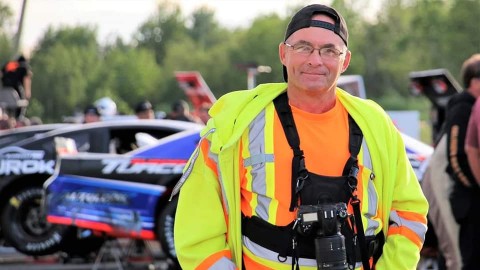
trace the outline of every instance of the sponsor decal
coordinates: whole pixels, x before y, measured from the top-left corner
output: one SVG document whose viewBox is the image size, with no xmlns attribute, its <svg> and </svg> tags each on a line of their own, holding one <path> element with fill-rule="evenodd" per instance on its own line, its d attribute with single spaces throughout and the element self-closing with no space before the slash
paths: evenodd
<svg viewBox="0 0 480 270">
<path fill-rule="evenodd" d="M 114 173 L 119 174 L 140 174 L 144 173 L 149 174 L 181 174 L 185 165 L 186 160 L 158 159 L 144 159 L 140 158 L 128 159 L 120 159 L 103 159 L 102 163 L 104 166 L 102 170 L 102 174 L 110 174 Z"/>
<path fill-rule="evenodd" d="M 15 146 L 11 146 L 0 149 L 0 158 L 5 159 L 43 159 L 45 154 L 44 151 L 38 150 L 28 150 Z"/>
<path fill-rule="evenodd" d="M 0 149 L 0 175 L 18 175 L 29 174 L 42 173 L 53 174 L 54 170 L 55 162 L 54 160 L 44 160 L 45 152 L 40 150 L 28 150 L 15 146 L 11 146 Z"/>
<path fill-rule="evenodd" d="M 42 242 L 28 242 L 28 243 L 25 248 L 30 251 L 41 251 L 56 245 L 61 242 L 62 238 L 58 233 L 54 233 L 51 238 L 49 238 L 46 240 Z"/>
<path fill-rule="evenodd" d="M 74 192 L 69 192 L 64 195 L 64 199 L 70 202 L 90 204 L 111 204 L 128 205 L 128 195 L 116 192 L 100 193 L 87 192 L 77 191 L 72 191 Z"/>
</svg>

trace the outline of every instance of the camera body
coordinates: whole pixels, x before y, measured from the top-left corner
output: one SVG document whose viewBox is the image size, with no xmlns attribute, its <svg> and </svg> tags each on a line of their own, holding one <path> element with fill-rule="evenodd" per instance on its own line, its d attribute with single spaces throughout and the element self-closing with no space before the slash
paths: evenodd
<svg viewBox="0 0 480 270">
<path fill-rule="evenodd" d="M 348 215 L 346 203 L 325 203 L 327 204 L 309 205 L 300 205 L 297 214 L 298 225 L 297 230 L 301 235 L 314 238 L 315 249 L 315 253 L 318 269 L 348 269 L 345 242 L 345 238 L 341 233 L 341 225 Z"/>
</svg>

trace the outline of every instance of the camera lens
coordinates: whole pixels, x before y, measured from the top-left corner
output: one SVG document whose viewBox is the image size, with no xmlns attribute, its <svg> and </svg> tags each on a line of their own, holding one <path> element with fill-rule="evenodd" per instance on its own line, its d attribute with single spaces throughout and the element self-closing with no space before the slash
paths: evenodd
<svg viewBox="0 0 480 270">
<path fill-rule="evenodd" d="M 318 266 L 318 269 L 343 270 L 347 269 L 346 257 L 345 240 L 344 236 L 340 234 L 315 238 L 315 244 L 316 258 Z"/>
</svg>

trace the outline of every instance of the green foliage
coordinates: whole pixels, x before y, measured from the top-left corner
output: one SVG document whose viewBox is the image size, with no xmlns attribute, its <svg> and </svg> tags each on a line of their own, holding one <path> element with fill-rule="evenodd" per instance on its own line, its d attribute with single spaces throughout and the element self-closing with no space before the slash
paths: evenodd
<svg viewBox="0 0 480 270">
<path fill-rule="evenodd" d="M 5 5 L 1 0 L 0 3 L 0 52 L 2 52 L 0 55 L 0 63 L 2 64 L 12 59 L 14 54 L 13 41 L 15 35 L 14 33 L 14 29 L 12 24 L 13 20 L 13 15 L 12 11 L 9 6 Z"/>
<path fill-rule="evenodd" d="M 29 104 L 26 112 L 26 116 L 29 117 L 35 116 L 44 115 L 45 110 L 43 105 L 41 102 L 34 98 L 32 98 L 29 102 Z"/>
<path fill-rule="evenodd" d="M 94 95 L 96 99 L 108 95 L 113 94 L 118 98 L 114 99 L 117 103 L 123 101 L 132 107 L 138 102 L 148 97 L 153 102 L 157 102 L 156 96 L 158 96 L 158 89 L 160 74 L 160 69 L 155 60 L 155 56 L 153 52 L 148 50 L 142 49 L 116 50 L 114 49 L 107 54 L 102 64 L 101 69 L 105 75 L 97 78 L 97 85 L 103 82 L 103 89 L 111 89 L 111 94 L 107 91 L 99 94 Z M 97 89 L 88 89 L 94 91 Z M 131 110 L 126 111 L 131 113 Z"/>
<path fill-rule="evenodd" d="M 95 31 L 86 27 L 76 27 L 74 28 L 62 28 L 58 30 L 49 29 L 44 37 L 41 41 L 34 55 L 31 59 L 31 64 L 34 75 L 32 79 L 32 97 L 39 101 L 43 105 L 44 115 L 41 115 L 45 122 L 57 122 L 61 120 L 63 116 L 72 114 L 74 109 L 82 106 L 87 98 L 87 92 L 86 90 L 92 76 L 96 74 L 99 61 L 98 54 L 98 48 Z"/>
<path fill-rule="evenodd" d="M 177 3 L 166 0 L 160 3 L 159 5 L 157 14 L 153 16 L 140 27 L 138 32 L 135 36 L 135 38 L 139 48 L 143 48 L 155 51 L 155 56 L 157 64 L 162 64 L 164 59 L 166 56 L 167 45 L 170 43 L 175 44 L 176 40 L 182 39 L 182 36 L 186 35 L 186 29 L 185 22 L 181 16 L 181 11 L 179 6 Z"/>
</svg>

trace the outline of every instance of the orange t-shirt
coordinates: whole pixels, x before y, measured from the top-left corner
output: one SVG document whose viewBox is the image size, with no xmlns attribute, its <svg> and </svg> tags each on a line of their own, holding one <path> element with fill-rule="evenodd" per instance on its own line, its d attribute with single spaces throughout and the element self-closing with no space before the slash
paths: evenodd
<svg viewBox="0 0 480 270">
<path fill-rule="evenodd" d="M 332 176 L 341 176 L 346 162 L 350 156 L 348 148 L 349 140 L 348 117 L 348 113 L 344 107 L 337 98 L 335 106 L 327 112 L 320 114 L 309 113 L 301 110 L 295 107 L 291 106 L 295 123 L 300 140 L 300 148 L 304 153 L 306 167 L 308 171 L 319 175 Z M 296 213 L 289 211 L 291 196 L 291 181 L 293 152 L 287 141 L 283 128 L 277 114 L 276 113 L 274 127 L 274 148 L 275 170 L 275 188 L 274 197 L 270 199 L 278 206 L 275 225 L 284 226 L 292 222 L 296 218 Z M 248 187 L 242 186 L 242 200 L 246 200 L 250 197 Z M 246 213 L 251 212 L 251 209 L 241 209 Z M 243 202 L 241 207 L 248 206 L 248 202 Z M 260 194 L 263 196 L 270 196 L 267 194 Z"/>
</svg>

